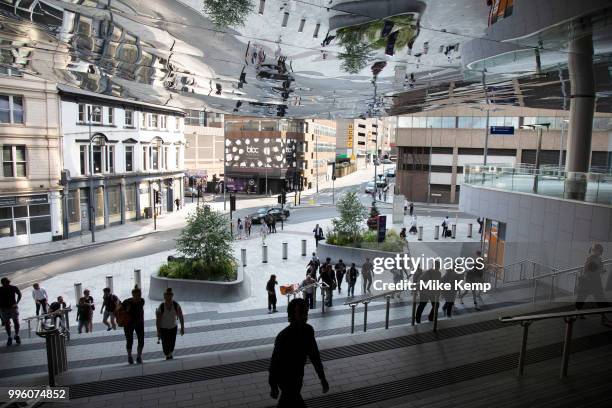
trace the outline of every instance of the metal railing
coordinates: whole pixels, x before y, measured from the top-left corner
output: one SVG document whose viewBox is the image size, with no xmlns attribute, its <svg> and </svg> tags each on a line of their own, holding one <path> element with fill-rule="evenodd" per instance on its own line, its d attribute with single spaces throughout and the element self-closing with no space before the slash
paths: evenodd
<svg viewBox="0 0 612 408">
<path fill-rule="evenodd" d="M 27 317 L 21 320 L 26 322 L 28 326 L 28 338 L 31 338 L 31 323 L 33 320 L 37 320 L 36 328 L 38 329 L 39 325 L 41 321 L 49 320 L 53 320 L 54 324 L 59 319 L 63 331 L 66 332 L 67 340 L 70 341 L 70 330 L 69 313 L 73 309 L 69 306 L 55 312 L 34 316 Z"/>
<path fill-rule="evenodd" d="M 354 298 L 346 302 L 343 304 L 351 307 L 351 334 L 355 333 L 354 332 L 355 324 L 355 311 L 358 304 L 364 304 L 364 316 L 363 331 L 366 332 L 367 330 L 367 318 L 368 304 L 375 299 L 386 298 L 385 330 L 389 328 L 390 302 L 391 298 L 395 295 L 399 293 L 404 292 L 404 290 L 394 290 L 375 295 L 363 296 L 358 298 Z"/>
<path fill-rule="evenodd" d="M 304 299 L 304 294 L 307 289 L 313 288 L 313 306 L 316 307 L 317 297 L 317 288 L 321 288 L 321 304 L 322 302 L 321 311 L 323 313 L 325 313 L 325 289 L 330 287 L 324 282 L 315 282 L 305 286 L 299 286 L 296 290 L 286 293 L 285 295 L 287 298 L 287 303 L 289 303 L 292 296 L 294 300 L 298 295 Z"/>
<path fill-rule="evenodd" d="M 569 295 L 575 295 L 576 291 L 578 278 L 584 266 L 580 265 L 562 269 L 550 266 L 531 260 L 526 259 L 503 266 L 492 264 L 487 265 L 486 274 L 490 283 L 492 283 L 494 288 L 497 288 L 497 282 L 500 281 L 504 284 L 531 281 L 533 281 L 533 286 L 532 303 L 536 303 L 538 299 L 538 289 L 548 283 L 548 291 L 546 298 L 548 302 L 553 302 L 557 294 L 561 292 L 565 292 Z M 601 262 L 605 266 L 612 264 L 612 259 L 606 259 Z M 560 282 L 565 283 L 565 287 L 561 287 Z M 518 278 L 515 277 L 518 271 Z M 551 282 L 544 282 L 549 279 Z"/>
<path fill-rule="evenodd" d="M 522 339 L 517 371 L 517 376 L 522 376 L 524 372 L 524 367 L 526 359 L 529 326 L 535 321 L 557 318 L 563 318 L 566 325 L 564 339 L 562 359 L 562 364 L 560 373 L 560 377 L 563 378 L 567 376 L 569 360 L 569 355 L 571 352 L 571 342 L 574 323 L 579 316 L 593 315 L 598 314 L 603 315 L 607 313 L 612 313 L 612 307 L 606 308 L 590 309 L 586 310 L 541 314 L 501 317 L 499 320 L 503 323 L 519 323 L 523 329 Z"/>
</svg>

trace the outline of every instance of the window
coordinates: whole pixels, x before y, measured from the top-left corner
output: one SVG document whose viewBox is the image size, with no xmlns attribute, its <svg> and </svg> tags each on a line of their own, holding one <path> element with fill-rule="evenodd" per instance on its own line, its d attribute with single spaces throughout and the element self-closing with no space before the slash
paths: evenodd
<svg viewBox="0 0 612 408">
<path fill-rule="evenodd" d="M 71 224 L 80 223 L 80 214 L 79 193 L 79 189 L 75 190 L 70 190 L 68 196 L 68 222 Z"/>
<path fill-rule="evenodd" d="M 150 127 L 154 128 L 158 128 L 158 115 L 156 114 L 151 114 L 150 117 Z"/>
<path fill-rule="evenodd" d="M 134 123 L 133 120 L 134 112 L 131 110 L 125 110 L 125 116 L 124 125 L 127 127 L 133 127 Z"/>
<path fill-rule="evenodd" d="M 168 162 L 168 147 L 163 147 L 163 162 L 162 167 L 166 169 L 170 168 L 169 167 Z"/>
<path fill-rule="evenodd" d="M 113 125 L 114 123 L 114 108 L 109 107 L 107 113 L 108 123 L 109 125 Z"/>
<path fill-rule="evenodd" d="M 25 146 L 3 146 L 2 156 L 3 168 L 3 177 L 26 177 L 26 150 Z"/>
<path fill-rule="evenodd" d="M 125 211 L 126 213 L 135 212 L 136 210 L 136 186 L 133 184 L 126 184 L 125 187 Z"/>
<path fill-rule="evenodd" d="M 175 151 L 176 156 L 175 159 L 175 166 L 178 170 L 179 169 L 181 168 L 180 161 L 180 146 L 177 145 Z"/>
<path fill-rule="evenodd" d="M 159 169 L 159 151 L 160 147 L 158 146 L 153 146 L 151 149 L 151 165 L 152 169 L 157 170 Z"/>
<path fill-rule="evenodd" d="M 23 76 L 21 72 L 17 69 L 9 67 L 0 66 L 0 75 L 12 76 L 17 77 L 21 77 Z"/>
<path fill-rule="evenodd" d="M 142 169 L 143 171 L 148 169 L 148 148 L 147 146 L 143 146 L 142 153 Z"/>
<path fill-rule="evenodd" d="M 102 114 L 103 110 L 102 106 L 96 105 L 91 105 L 87 107 L 88 109 L 88 114 L 91 122 L 94 123 L 101 124 L 102 122 Z"/>
<path fill-rule="evenodd" d="M 265 0 L 260 0 L 259 5 L 259 14 L 263 15 L 264 14 L 265 4 Z"/>
<path fill-rule="evenodd" d="M 116 216 L 112 218 L 119 218 L 120 214 L 121 202 L 121 195 L 120 186 L 115 185 L 107 187 L 108 211 L 109 216 Z"/>
<path fill-rule="evenodd" d="M 5 95 L 0 95 L 0 123 L 14 123 L 23 124 L 23 96 Z"/>
<path fill-rule="evenodd" d="M 141 122 L 141 128 L 146 128 L 147 126 L 147 114 L 144 112 L 140 112 Z"/>
<path fill-rule="evenodd" d="M 162 129 L 166 129 L 166 123 L 167 117 L 164 115 L 160 115 L 159 119 L 160 123 L 160 128 Z"/>
<path fill-rule="evenodd" d="M 300 22 L 299 29 L 298 27 L 298 32 L 303 32 L 304 26 L 306 21 L 305 19 L 301 19 Z"/>
<path fill-rule="evenodd" d="M 133 155 L 134 147 L 132 146 L 126 146 L 125 149 L 125 172 L 129 172 L 133 171 Z"/>
<path fill-rule="evenodd" d="M 107 146 L 106 165 L 106 172 L 110 173 L 114 173 L 114 163 L 115 165 L 114 155 L 115 151 L 114 146 Z"/>
<path fill-rule="evenodd" d="M 51 232 L 51 217 L 47 216 L 48 217 L 38 217 L 30 219 L 30 234 L 43 233 Z"/>
<path fill-rule="evenodd" d="M 317 23 L 315 27 L 315 30 L 313 34 L 313 38 L 318 38 L 318 35 L 320 27 L 320 23 Z"/>
<path fill-rule="evenodd" d="M 86 121 L 86 105 L 84 104 L 79 104 L 78 107 L 78 122 L 82 123 Z"/>
<path fill-rule="evenodd" d="M 98 144 L 93 146 L 93 173 L 96 174 L 101 174 L 102 172 L 102 156 L 103 146 Z"/>
<path fill-rule="evenodd" d="M 287 27 L 287 25 L 289 17 L 289 13 L 288 12 L 284 12 L 283 17 L 282 24 L 281 26 L 283 27 Z"/>
<path fill-rule="evenodd" d="M 87 173 L 87 146 L 83 145 L 80 145 L 79 148 L 80 171 L 81 176 L 82 175 L 86 175 Z"/>
<path fill-rule="evenodd" d="M 175 117 L 175 128 L 176 130 L 180 130 L 180 121 L 181 121 L 180 117 Z"/>
</svg>

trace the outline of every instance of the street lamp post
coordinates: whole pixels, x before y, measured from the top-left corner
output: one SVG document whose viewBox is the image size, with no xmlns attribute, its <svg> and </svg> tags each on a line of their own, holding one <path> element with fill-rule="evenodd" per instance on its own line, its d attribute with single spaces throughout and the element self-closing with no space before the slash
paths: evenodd
<svg viewBox="0 0 612 408">
<path fill-rule="evenodd" d="M 91 106 L 88 106 L 87 112 L 88 112 L 89 143 L 89 158 L 90 186 L 89 191 L 90 189 L 90 224 L 91 236 L 92 242 L 96 242 L 95 239 L 95 227 L 96 229 L 95 220 L 95 204 L 94 181 L 93 179 L 94 175 L 93 145 L 92 128 L 92 109 L 95 109 Z M 96 115 L 101 113 L 100 108 L 96 106 L 95 111 Z"/>
<path fill-rule="evenodd" d="M 534 177 L 533 192 L 537 194 L 538 190 L 538 172 L 540 164 L 540 156 L 542 140 L 542 130 L 544 127 L 548 129 L 551 123 L 541 123 L 543 124 L 523 125 L 523 128 L 530 128 L 537 131 L 538 139 L 536 153 L 534 169 Z"/>
<path fill-rule="evenodd" d="M 563 142 L 564 136 L 565 124 L 569 122 L 567 119 L 562 119 L 561 124 L 560 141 L 559 162 L 558 167 L 559 165 L 559 173 L 561 173 L 562 166 L 563 160 L 562 161 L 563 155 Z"/>
</svg>

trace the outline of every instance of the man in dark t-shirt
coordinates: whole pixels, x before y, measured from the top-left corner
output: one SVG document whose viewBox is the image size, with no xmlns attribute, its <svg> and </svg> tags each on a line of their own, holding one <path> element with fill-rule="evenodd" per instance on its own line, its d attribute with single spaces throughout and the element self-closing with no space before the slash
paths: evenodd
<svg viewBox="0 0 612 408">
<path fill-rule="evenodd" d="M 273 399 L 280 397 L 277 407 L 289 407 L 293 408 L 306 407 L 301 395 L 305 365 L 308 358 L 312 364 L 321 382 L 323 393 L 328 393 L 329 387 L 325 375 L 314 333 L 313 327 L 307 323 L 308 313 L 308 305 L 304 299 L 297 298 L 292 300 L 288 307 L 288 319 L 290 324 L 277 335 L 269 369 L 269 383 L 271 390 L 270 394 Z"/>
<path fill-rule="evenodd" d="M 0 318 L 4 326 L 7 333 L 7 346 L 11 346 L 13 339 L 11 332 L 11 321 L 12 319 L 15 332 L 14 340 L 18 344 L 22 343 L 19 336 L 19 321 L 18 304 L 23 296 L 20 291 L 16 286 L 10 285 L 10 280 L 5 277 L 1 279 L 0 294 Z"/>
</svg>

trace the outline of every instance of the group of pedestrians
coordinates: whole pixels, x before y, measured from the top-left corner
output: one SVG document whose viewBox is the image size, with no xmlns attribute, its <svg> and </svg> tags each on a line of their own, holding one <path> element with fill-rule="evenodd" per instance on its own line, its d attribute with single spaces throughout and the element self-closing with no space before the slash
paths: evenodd
<svg viewBox="0 0 612 408">
<path fill-rule="evenodd" d="M 252 219 L 250 216 L 246 216 L 243 221 L 241 218 L 237 218 L 236 229 L 237 239 L 248 238 L 251 236 L 252 223 Z"/>
<path fill-rule="evenodd" d="M 262 244 L 265 244 L 265 241 L 268 234 L 277 233 L 276 226 L 276 220 L 273 215 L 268 214 L 266 217 L 261 220 L 260 235 L 262 240 Z"/>
</svg>

